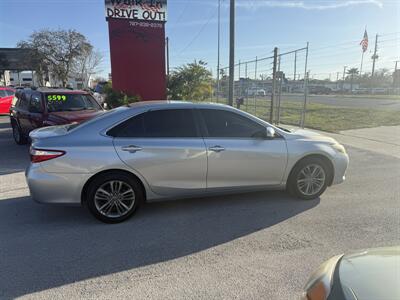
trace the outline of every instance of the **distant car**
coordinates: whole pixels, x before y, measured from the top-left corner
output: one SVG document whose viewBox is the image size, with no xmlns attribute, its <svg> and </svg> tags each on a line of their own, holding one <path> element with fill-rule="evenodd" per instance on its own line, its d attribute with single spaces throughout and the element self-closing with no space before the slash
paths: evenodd
<svg viewBox="0 0 400 300">
<path fill-rule="evenodd" d="M 305 287 L 305 291 L 302 300 L 369 300 L 400 299 L 400 246 L 381 248 L 369 249 L 343 255 L 336 256 L 323 263 L 310 277 Z"/>
<path fill-rule="evenodd" d="M 352 90 L 352 94 L 356 94 L 361 95 L 369 94 L 370 93 L 370 89 L 366 88 L 357 88 Z"/>
<path fill-rule="evenodd" d="M 372 94 L 379 95 L 388 94 L 388 89 L 386 88 L 373 88 L 371 91 Z"/>
<path fill-rule="evenodd" d="M 324 86 L 310 86 L 308 89 L 309 94 L 330 94 L 332 93 L 332 89 Z"/>
<path fill-rule="evenodd" d="M 250 96 L 266 96 L 266 91 L 263 89 L 262 89 L 251 88 L 247 90 L 247 95 Z"/>
<path fill-rule="evenodd" d="M 106 81 L 100 81 L 102 82 L 98 82 L 93 91 L 93 96 L 97 101 L 100 105 L 104 105 L 105 98 L 104 91 L 104 87 L 109 83 Z"/>
<path fill-rule="evenodd" d="M 31 164 L 25 172 L 32 198 L 41 203 L 74 204 L 86 204 L 94 216 L 102 221 L 112 223 L 123 221 L 131 216 L 139 205 L 145 200 L 199 196 L 213 194 L 287 188 L 293 195 L 301 199 L 314 199 L 320 196 L 328 186 L 343 182 L 349 159 L 343 146 L 334 139 L 303 130 L 292 132 L 279 129 L 258 118 L 229 106 L 213 104 L 202 104 L 177 101 L 147 101 L 119 107 L 80 125 L 69 125 L 41 128 L 31 132 Z"/>
<path fill-rule="evenodd" d="M 7 87 L 0 87 L 0 114 L 8 114 L 10 113 L 10 109 L 12 105 L 13 97 L 14 99 L 15 90 L 11 88 Z"/>
<path fill-rule="evenodd" d="M 34 129 L 47 126 L 67 124 L 75 122 L 79 123 L 89 119 L 101 113 L 103 109 L 89 93 L 84 91 L 58 89 L 40 88 L 38 89 L 28 89 L 20 90 L 16 93 L 17 99 L 15 105 L 11 107 L 10 114 L 10 120 L 13 131 L 13 135 L 14 139 L 17 144 L 23 144 L 27 143 L 29 134 Z"/>
</svg>

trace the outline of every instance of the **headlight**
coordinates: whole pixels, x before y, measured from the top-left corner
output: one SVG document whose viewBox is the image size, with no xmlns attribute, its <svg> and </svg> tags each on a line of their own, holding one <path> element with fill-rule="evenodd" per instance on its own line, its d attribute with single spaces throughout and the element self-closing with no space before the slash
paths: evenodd
<svg viewBox="0 0 400 300">
<path fill-rule="evenodd" d="M 337 262 L 339 261 L 342 255 L 337 256 L 333 257 L 327 261 L 322 264 L 311 276 L 305 286 L 305 291 L 303 299 L 308 300 L 326 300 L 330 293 L 332 284 L 333 276 Z"/>
<path fill-rule="evenodd" d="M 338 152 L 345 154 L 346 154 L 346 151 L 343 145 L 336 143 L 335 144 L 331 144 L 331 147 Z"/>
</svg>

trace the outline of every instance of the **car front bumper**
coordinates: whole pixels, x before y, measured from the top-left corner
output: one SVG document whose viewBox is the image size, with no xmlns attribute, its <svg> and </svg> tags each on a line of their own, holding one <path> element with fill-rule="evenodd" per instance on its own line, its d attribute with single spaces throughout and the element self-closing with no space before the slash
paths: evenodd
<svg viewBox="0 0 400 300">
<path fill-rule="evenodd" d="M 81 204 L 81 193 L 84 185 L 92 174 L 76 174 L 52 173 L 46 172 L 39 163 L 32 164 L 26 169 L 25 174 L 30 193 L 33 200 L 40 203 L 55 204 L 73 204 L 77 205 Z"/>
<path fill-rule="evenodd" d="M 344 182 L 345 178 L 346 171 L 349 164 L 349 158 L 347 154 L 345 153 L 337 153 L 337 154 L 333 160 L 334 170 L 334 179 L 333 177 L 332 185 L 339 184 L 343 182 Z"/>
</svg>

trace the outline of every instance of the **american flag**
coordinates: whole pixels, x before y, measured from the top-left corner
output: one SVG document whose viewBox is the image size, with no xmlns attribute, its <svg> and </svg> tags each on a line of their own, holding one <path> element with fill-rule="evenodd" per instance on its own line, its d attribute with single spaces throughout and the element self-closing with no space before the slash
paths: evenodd
<svg viewBox="0 0 400 300">
<path fill-rule="evenodd" d="M 362 47 L 363 52 L 366 52 L 368 48 L 368 35 L 366 30 L 365 30 L 363 38 L 360 43 L 360 44 Z"/>
</svg>

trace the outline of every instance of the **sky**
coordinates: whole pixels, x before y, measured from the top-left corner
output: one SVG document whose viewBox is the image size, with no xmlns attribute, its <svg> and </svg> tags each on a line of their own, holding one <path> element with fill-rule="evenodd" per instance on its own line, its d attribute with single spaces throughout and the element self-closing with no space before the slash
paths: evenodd
<svg viewBox="0 0 400 300">
<path fill-rule="evenodd" d="M 334 80 L 343 73 L 343 66 L 360 68 L 362 52 L 359 44 L 366 28 L 369 36 L 369 47 L 364 56 L 363 72 L 370 72 L 372 67 L 372 58 L 376 34 L 378 34 L 378 52 L 379 58 L 376 63 L 376 69 L 386 68 L 394 71 L 395 61 L 400 59 L 400 0 L 289 0 L 266 1 L 262 0 L 236 0 L 236 47 L 235 62 L 251 61 L 257 59 L 257 70 L 254 62 L 247 64 L 248 77 L 272 74 L 272 59 L 258 60 L 273 55 L 273 47 L 278 47 L 280 53 L 302 48 L 309 42 L 308 69 L 312 78 L 324 79 L 330 77 Z M 17 42 L 28 38 L 33 31 L 45 28 L 52 29 L 75 29 L 83 33 L 104 56 L 100 75 L 106 77 L 110 70 L 109 46 L 107 24 L 105 17 L 103 0 L 0 0 L 0 47 L 15 47 Z M 205 61 L 212 72 L 216 74 L 217 64 L 218 0 L 168 0 L 168 20 L 166 24 L 166 33 L 170 41 L 170 67 L 173 69 L 185 63 L 201 60 Z M 229 0 L 221 0 L 221 35 L 220 39 L 221 67 L 227 67 L 229 56 Z M 294 54 L 281 56 L 281 69 L 289 77 L 293 77 L 294 69 Z M 305 51 L 299 51 L 297 54 L 296 75 L 302 78 L 305 70 Z M 246 70 L 243 63 L 240 69 L 242 78 Z M 235 75 L 239 76 L 238 66 Z"/>
</svg>

